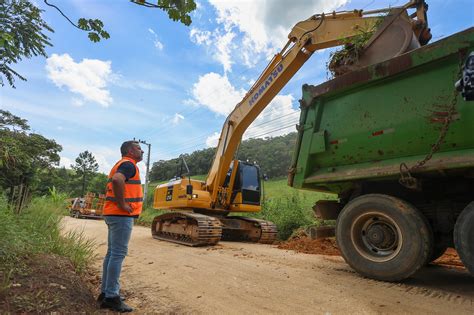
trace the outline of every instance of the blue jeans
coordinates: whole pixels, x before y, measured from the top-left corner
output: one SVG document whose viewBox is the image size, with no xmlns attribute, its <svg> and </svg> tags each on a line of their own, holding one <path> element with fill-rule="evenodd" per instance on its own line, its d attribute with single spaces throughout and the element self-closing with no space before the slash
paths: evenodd
<svg viewBox="0 0 474 315">
<path fill-rule="evenodd" d="M 103 266 L 101 292 L 105 293 L 105 297 L 109 298 L 119 296 L 120 285 L 119 280 L 123 261 L 128 251 L 128 244 L 130 239 L 133 226 L 134 217 L 118 216 L 104 216 L 108 229 L 108 246 L 107 253 L 104 259 Z"/>
</svg>

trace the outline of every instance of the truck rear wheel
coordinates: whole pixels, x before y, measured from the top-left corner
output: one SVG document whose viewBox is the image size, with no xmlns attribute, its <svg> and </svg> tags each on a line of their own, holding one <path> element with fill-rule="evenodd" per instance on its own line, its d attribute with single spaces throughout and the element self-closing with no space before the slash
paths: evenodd
<svg viewBox="0 0 474 315">
<path fill-rule="evenodd" d="M 474 202 L 471 202 L 461 213 L 457 219 L 454 230 L 454 241 L 455 247 L 463 263 L 470 273 L 474 276 L 474 231 L 473 233 L 474 225 Z"/>
<path fill-rule="evenodd" d="M 337 243 L 346 262 L 356 271 L 366 277 L 384 281 L 399 281 L 409 277 L 422 267 L 432 253 L 433 243 L 433 237 L 426 220 L 420 212 L 410 204 L 400 199 L 391 196 L 379 194 L 367 194 L 354 199 L 343 208 L 336 222 L 336 235 Z"/>
</svg>

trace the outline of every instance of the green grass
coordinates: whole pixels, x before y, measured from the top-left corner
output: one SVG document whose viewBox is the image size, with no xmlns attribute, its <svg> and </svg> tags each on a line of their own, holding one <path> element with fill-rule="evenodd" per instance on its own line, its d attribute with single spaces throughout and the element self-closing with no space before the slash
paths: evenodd
<svg viewBox="0 0 474 315">
<path fill-rule="evenodd" d="M 136 222 L 137 224 L 145 226 L 151 226 L 154 217 L 161 214 L 166 213 L 166 211 L 164 210 L 159 210 L 153 209 L 151 203 L 149 206 L 144 209 L 143 210 Z"/>
<path fill-rule="evenodd" d="M 295 189 L 287 185 L 287 178 L 276 179 L 263 182 L 263 196 L 262 211 L 254 216 L 274 222 L 277 226 L 279 239 L 285 240 L 298 230 L 311 226 L 325 225 L 325 222 L 316 219 L 312 208 L 318 200 L 332 200 L 337 199 L 337 195 L 331 194 Z"/>
<path fill-rule="evenodd" d="M 265 181 L 263 183 L 263 188 L 264 200 L 269 201 L 275 199 L 288 197 L 292 197 L 296 194 L 300 200 L 302 207 L 306 209 L 311 209 L 315 202 L 319 200 L 332 200 L 337 199 L 337 196 L 333 194 L 322 193 L 304 190 L 298 190 L 287 185 L 287 178 L 281 178 Z"/>
<path fill-rule="evenodd" d="M 22 258 L 28 256 L 32 256 L 36 254 L 54 254 L 69 258 L 78 272 L 83 272 L 94 256 L 94 250 L 95 244 L 89 240 L 85 238 L 82 232 L 74 232 L 62 233 L 61 220 L 65 211 L 65 206 L 64 199 L 60 199 L 57 195 L 52 197 L 37 198 L 32 201 L 29 206 L 19 214 L 14 214 L 7 204 L 5 199 L 0 196 L 0 220 L 1 224 L 0 233 L 0 270 L 2 274 L 0 284 L 4 290 L 8 288 L 10 275 L 17 272 L 23 268 L 22 263 Z"/>
<path fill-rule="evenodd" d="M 232 215 L 242 215 L 260 218 L 274 222 L 277 226 L 279 231 L 278 235 L 280 239 L 284 240 L 291 236 L 296 230 L 310 226 L 324 224 L 324 222 L 316 220 L 312 208 L 316 201 L 321 200 L 332 200 L 337 199 L 337 195 L 310 191 L 297 190 L 288 186 L 286 178 L 280 178 L 262 182 L 263 188 L 263 194 L 262 211 L 259 213 L 236 213 Z M 155 216 L 165 212 L 161 210 L 156 210 L 152 208 L 154 190 L 157 185 L 165 182 L 152 182 L 148 188 L 148 206 L 142 213 L 137 223 L 141 225 L 150 226 Z M 206 175 L 191 177 L 194 179 L 205 180 Z"/>
</svg>

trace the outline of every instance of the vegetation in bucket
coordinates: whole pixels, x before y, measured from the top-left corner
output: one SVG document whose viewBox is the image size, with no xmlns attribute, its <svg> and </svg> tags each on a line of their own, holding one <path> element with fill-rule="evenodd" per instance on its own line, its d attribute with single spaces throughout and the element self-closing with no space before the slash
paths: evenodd
<svg viewBox="0 0 474 315">
<path fill-rule="evenodd" d="M 376 32 L 381 23 L 384 19 L 384 17 L 380 17 L 373 27 L 369 29 L 360 29 L 360 34 L 350 38 L 345 38 L 341 39 L 344 45 L 340 49 L 330 53 L 329 60 L 327 63 L 327 68 L 330 73 L 332 78 L 342 75 L 350 71 L 349 66 L 355 64 L 359 59 L 364 50 L 366 44 L 374 33 Z"/>
</svg>

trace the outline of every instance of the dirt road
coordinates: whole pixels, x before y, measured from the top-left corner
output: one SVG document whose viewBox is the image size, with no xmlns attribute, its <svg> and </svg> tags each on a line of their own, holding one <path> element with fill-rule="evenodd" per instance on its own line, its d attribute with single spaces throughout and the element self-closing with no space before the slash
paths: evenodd
<svg viewBox="0 0 474 315">
<path fill-rule="evenodd" d="M 364 279 L 350 269 L 340 257 L 302 254 L 283 250 L 267 245 L 223 242 L 212 248 L 193 248 L 164 242 L 153 239 L 148 228 L 135 226 L 128 255 L 124 263 L 122 278 L 122 288 L 129 303 L 139 312 L 211 314 L 276 314 L 359 313 L 464 314 L 474 314 L 474 280 L 464 271 L 434 266 L 426 267 L 413 278 L 401 284 L 387 283 Z M 94 266 L 99 271 L 106 248 L 106 227 L 104 221 L 84 220 L 65 217 L 64 222 L 66 229 L 83 229 L 87 237 L 98 240 L 97 259 Z"/>
</svg>

